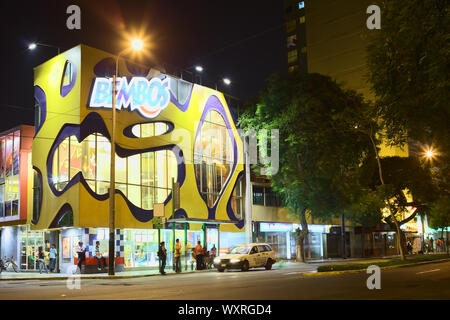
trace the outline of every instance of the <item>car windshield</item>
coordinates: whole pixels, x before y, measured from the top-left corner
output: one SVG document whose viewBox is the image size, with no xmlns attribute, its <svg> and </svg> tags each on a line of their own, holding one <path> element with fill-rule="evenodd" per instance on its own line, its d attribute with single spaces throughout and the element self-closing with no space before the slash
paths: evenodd
<svg viewBox="0 0 450 320">
<path fill-rule="evenodd" d="M 250 247 L 246 246 L 238 246 L 231 249 L 230 253 L 233 254 L 247 254 L 249 251 Z"/>
</svg>

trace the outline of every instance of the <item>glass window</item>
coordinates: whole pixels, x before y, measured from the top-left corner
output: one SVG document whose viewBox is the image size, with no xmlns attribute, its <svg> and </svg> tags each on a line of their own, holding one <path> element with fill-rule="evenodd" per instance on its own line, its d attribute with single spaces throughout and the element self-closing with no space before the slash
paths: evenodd
<svg viewBox="0 0 450 320">
<path fill-rule="evenodd" d="M 111 146 L 109 140 L 102 136 L 97 136 L 97 153 L 96 157 L 97 161 L 97 181 L 110 181 L 110 166 L 111 161 L 110 160 Z"/>
<path fill-rule="evenodd" d="M 286 33 L 291 33 L 295 32 L 296 28 L 296 20 L 291 20 L 287 22 L 286 23 Z"/>
<path fill-rule="evenodd" d="M 89 135 L 86 139 L 82 141 L 81 145 L 82 153 L 82 174 L 86 180 L 95 180 L 96 178 L 95 174 L 96 174 L 96 135 Z M 94 189 L 95 191 L 95 186 Z"/>
<path fill-rule="evenodd" d="M 64 72 L 63 77 L 62 85 L 65 86 L 69 85 L 71 80 L 73 71 L 72 70 L 72 65 L 68 60 L 66 63 Z"/>
<path fill-rule="evenodd" d="M 298 4 L 298 8 L 301 9 L 303 9 L 305 5 L 304 1 L 300 1 Z"/>
<path fill-rule="evenodd" d="M 301 24 L 305 23 L 305 16 L 301 16 L 299 19 L 299 23 Z"/>
<path fill-rule="evenodd" d="M 82 149 L 81 142 L 80 144 L 75 136 L 71 136 L 70 139 L 70 181 L 81 169 Z"/>
<path fill-rule="evenodd" d="M 253 204 L 258 205 L 264 205 L 264 188 L 262 187 L 257 186 L 253 186 Z"/>
<path fill-rule="evenodd" d="M 128 162 L 127 166 L 128 170 L 128 184 L 133 184 L 140 185 L 140 174 L 141 170 L 140 165 L 140 155 L 136 155 L 128 157 Z"/>
<path fill-rule="evenodd" d="M 121 183 L 126 183 L 127 181 L 127 158 L 122 158 L 116 155 L 115 160 L 115 178 L 116 182 Z"/>
<path fill-rule="evenodd" d="M 198 185 L 203 198 L 207 203 L 209 207 L 213 207 L 221 191 L 229 175 L 232 162 L 234 157 L 230 135 L 227 129 L 225 121 L 222 115 L 218 112 L 213 110 L 206 115 L 200 131 L 200 134 L 194 144 L 194 168 Z"/>
<path fill-rule="evenodd" d="M 289 65 L 290 63 L 294 63 L 296 62 L 298 58 L 298 54 L 297 49 L 292 50 L 288 51 L 288 61 Z"/>
</svg>

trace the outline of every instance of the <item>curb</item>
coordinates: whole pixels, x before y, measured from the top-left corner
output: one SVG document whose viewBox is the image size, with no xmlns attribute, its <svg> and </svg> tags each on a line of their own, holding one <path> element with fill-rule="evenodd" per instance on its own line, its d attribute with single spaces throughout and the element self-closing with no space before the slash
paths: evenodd
<svg viewBox="0 0 450 320">
<path fill-rule="evenodd" d="M 317 276 L 329 276 L 347 274 L 352 274 L 366 272 L 366 269 L 359 269 L 357 270 L 347 270 L 337 271 L 321 272 L 303 273 L 304 276 L 314 277 Z M 389 266 L 379 268 L 382 270 L 387 270 L 399 268 L 404 267 L 408 267 L 420 265 L 421 265 L 444 262 L 450 261 L 450 258 L 445 259 L 442 259 L 430 261 L 426 261 L 415 263 L 399 265 Z"/>
<path fill-rule="evenodd" d="M 161 273 L 151 273 L 153 274 L 131 275 L 125 275 L 103 276 L 90 276 L 80 277 L 80 280 L 89 279 L 119 279 L 138 278 L 156 276 L 161 276 Z M 40 281 L 63 280 L 66 280 L 72 277 L 71 275 L 66 275 L 68 276 L 64 276 L 37 278 L 32 278 L 28 277 L 20 278 L 3 278 L 2 279 L 0 275 L 0 281 L 29 281 L 33 280 Z M 187 274 L 196 273 L 211 272 L 216 270 L 214 269 L 210 269 L 206 270 L 194 271 L 188 271 L 182 272 L 179 274 Z M 174 272 L 166 273 L 166 275 L 176 275 L 175 271 Z"/>
</svg>

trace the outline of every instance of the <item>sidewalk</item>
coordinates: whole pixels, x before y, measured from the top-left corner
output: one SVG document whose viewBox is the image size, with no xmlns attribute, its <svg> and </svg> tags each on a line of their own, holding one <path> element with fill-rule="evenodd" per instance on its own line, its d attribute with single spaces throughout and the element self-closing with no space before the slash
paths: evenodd
<svg viewBox="0 0 450 320">
<path fill-rule="evenodd" d="M 44 273 L 40 274 L 39 272 L 20 272 L 16 273 L 3 271 L 0 275 L 0 281 L 23 280 L 64 280 L 70 277 L 74 276 L 78 276 L 82 279 L 110 279 L 133 278 L 155 276 L 160 275 L 159 270 L 143 270 L 141 271 L 128 271 L 118 272 L 113 276 L 108 275 L 108 273 L 84 274 L 51 273 Z M 188 269 L 187 271 L 182 270 L 181 274 L 194 273 L 198 273 L 215 271 L 215 269 L 198 270 L 192 270 Z M 166 274 L 169 275 L 175 275 L 176 273 L 172 271 L 167 271 Z"/>
</svg>

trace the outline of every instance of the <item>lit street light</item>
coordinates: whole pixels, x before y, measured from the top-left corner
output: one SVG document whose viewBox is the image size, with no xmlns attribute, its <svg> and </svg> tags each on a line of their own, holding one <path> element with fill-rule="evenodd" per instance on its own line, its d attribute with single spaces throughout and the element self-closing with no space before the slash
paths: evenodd
<svg viewBox="0 0 450 320">
<path fill-rule="evenodd" d="M 55 48 L 58 50 L 58 56 L 60 53 L 60 48 L 56 46 L 42 43 L 37 43 L 33 42 L 28 45 L 28 49 L 31 50 L 37 49 L 36 48 L 37 46 L 41 46 Z"/>
<path fill-rule="evenodd" d="M 223 80 L 224 84 L 228 86 L 229 85 L 231 84 L 231 80 L 228 78 L 224 78 Z"/>
<path fill-rule="evenodd" d="M 203 71 L 203 67 L 201 66 L 196 66 L 195 69 L 197 72 L 202 72 Z"/>
<path fill-rule="evenodd" d="M 110 162 L 111 166 L 110 173 L 110 180 L 109 195 L 110 199 L 109 204 L 109 250 L 108 254 L 109 260 L 109 268 L 108 275 L 114 275 L 115 273 L 115 226 L 115 142 L 116 120 L 116 80 L 118 76 L 118 67 L 119 57 L 130 49 L 126 48 L 117 55 L 115 63 L 115 72 L 113 76 L 112 95 L 112 117 L 111 140 L 111 147 Z M 138 39 L 133 39 L 131 42 L 131 49 L 135 51 L 139 51 L 143 49 L 143 44 L 142 40 Z"/>
</svg>

